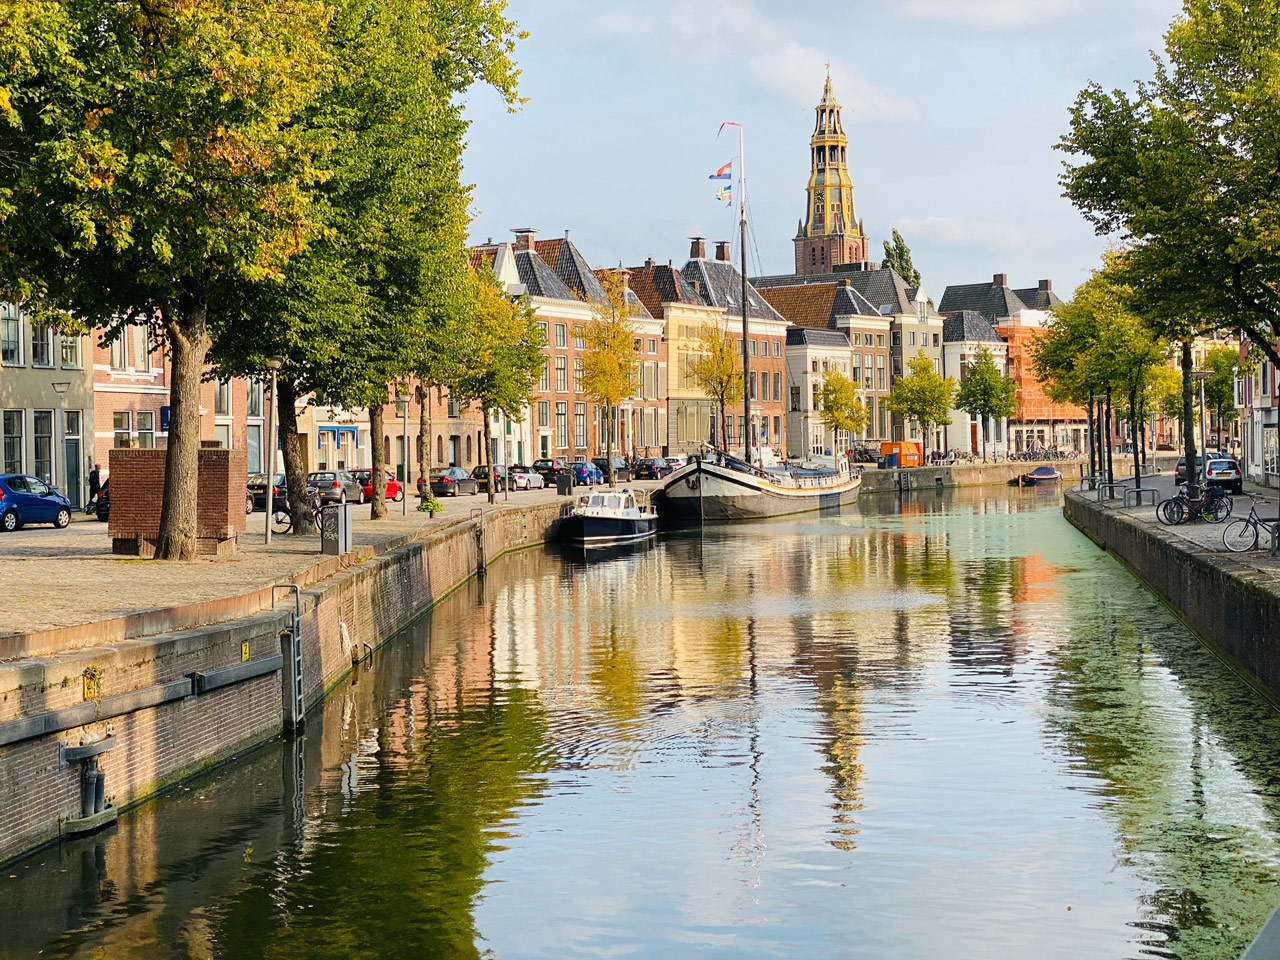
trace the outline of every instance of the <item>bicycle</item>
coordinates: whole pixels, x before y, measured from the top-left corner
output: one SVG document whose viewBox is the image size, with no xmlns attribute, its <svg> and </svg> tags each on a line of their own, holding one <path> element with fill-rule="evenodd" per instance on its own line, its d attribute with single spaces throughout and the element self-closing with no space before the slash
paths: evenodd
<svg viewBox="0 0 1280 960">
<path fill-rule="evenodd" d="M 1276 542 L 1277 530 L 1280 526 L 1280 517 L 1266 518 L 1258 516 L 1256 503 L 1252 503 L 1248 517 L 1236 519 L 1227 525 L 1223 533 L 1223 545 L 1228 551 L 1236 553 L 1248 552 L 1257 549 L 1260 534 L 1265 528 L 1273 548 Z"/>
<path fill-rule="evenodd" d="M 1157 521 L 1165 525 L 1178 525 L 1184 522 L 1200 519 L 1213 523 L 1224 523 L 1231 515 L 1233 508 L 1233 501 L 1219 488 L 1206 488 L 1196 500 L 1190 499 L 1184 486 L 1174 497 L 1165 500 L 1156 506 Z"/>
<path fill-rule="evenodd" d="M 280 534 L 288 533 L 292 526 L 292 515 L 288 505 L 284 504 L 274 510 L 271 521 L 273 533 Z M 308 501 L 312 514 L 313 523 L 318 530 L 321 523 L 322 503 L 318 490 L 310 489 L 308 493 Z"/>
</svg>

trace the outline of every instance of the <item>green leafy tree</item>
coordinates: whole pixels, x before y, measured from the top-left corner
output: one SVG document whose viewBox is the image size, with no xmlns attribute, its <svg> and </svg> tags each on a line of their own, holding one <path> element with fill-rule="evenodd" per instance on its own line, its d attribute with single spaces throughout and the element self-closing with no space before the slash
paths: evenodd
<svg viewBox="0 0 1280 960">
<path fill-rule="evenodd" d="M 604 289 L 604 298 L 593 307 L 593 318 L 582 333 L 586 345 L 579 385 L 582 392 L 604 408 L 607 469 L 607 482 L 612 487 L 615 483 L 613 446 L 617 404 L 634 393 L 639 352 L 633 319 L 636 309 L 627 298 L 627 285 L 624 273 L 620 271 L 600 271 L 598 275 Z"/>
<path fill-rule="evenodd" d="M 516 421 L 520 421 L 534 394 L 543 366 L 543 348 L 547 345 L 532 311 L 523 300 L 514 300 L 505 294 L 490 275 L 473 276 L 472 281 L 475 299 L 475 322 L 461 374 L 451 387 L 455 397 L 476 403 L 484 415 L 484 457 L 492 478 L 491 446 L 491 421 L 499 412 Z M 487 483 L 488 501 L 494 502 L 496 484 Z"/>
<path fill-rule="evenodd" d="M 212 287 L 228 278 L 275 279 L 309 240 L 315 222 L 309 191 L 317 177 L 315 162 L 332 145 L 322 137 L 307 137 L 293 122 L 329 77 L 325 39 L 332 10 L 324 0 L 292 0 L 247 4 L 232 0 L 203 0 L 199 3 L 68 0 L 58 5 L 6 4 L 0 20 L 35 10 L 41 30 L 53 30 L 15 56 L 12 38 L 0 42 L 17 76 L 6 80 L 0 138 L 0 157 L 21 159 L 0 164 L 0 287 L 35 310 L 67 314 L 116 335 L 124 323 L 142 321 L 163 334 L 170 365 L 170 413 L 165 482 L 156 556 L 169 559 L 192 559 L 196 552 L 200 381 L 212 341 L 209 306 Z"/>
<path fill-rule="evenodd" d="M 982 426 L 982 452 L 984 463 L 987 459 L 988 424 L 990 420 L 1002 420 L 1012 415 L 1016 402 L 1016 381 L 1000 372 L 989 349 L 983 345 L 977 349 L 961 380 L 955 402 L 956 407 L 980 419 Z"/>
<path fill-rule="evenodd" d="M 924 454 L 928 455 L 933 444 L 933 435 L 937 427 L 951 424 L 949 414 L 956 391 L 955 378 L 942 376 L 935 368 L 934 362 L 921 351 L 909 363 L 909 374 L 896 380 L 886 403 L 891 411 L 920 425 L 923 436 Z"/>
<path fill-rule="evenodd" d="M 910 250 L 899 231 L 895 228 L 892 232 L 892 246 L 888 240 L 883 242 L 884 254 L 882 265 L 893 270 L 910 286 L 919 287 L 921 280 L 921 273 L 914 267 Z"/>
<path fill-rule="evenodd" d="M 820 406 L 819 418 L 823 425 L 835 431 L 841 431 L 851 436 L 862 433 L 868 425 L 869 414 L 853 383 L 836 369 L 824 373 L 819 395 Z"/>
<path fill-rule="evenodd" d="M 1241 375 L 1241 371 L 1252 372 L 1252 364 L 1241 361 L 1239 347 L 1218 346 L 1209 350 L 1204 358 L 1203 369 L 1211 374 L 1204 384 L 1206 405 L 1214 410 L 1217 429 L 1215 444 L 1218 450 L 1222 450 L 1222 436 L 1224 426 L 1235 420 L 1238 415 L 1235 406 L 1235 378 Z"/>
<path fill-rule="evenodd" d="M 733 342 L 722 329 L 710 324 L 703 324 L 700 337 L 700 352 L 690 365 L 690 375 L 700 390 L 716 404 L 717 417 L 715 435 L 716 445 L 724 449 L 724 428 L 728 405 L 743 399 L 743 374 L 740 355 L 734 347 Z"/>
</svg>

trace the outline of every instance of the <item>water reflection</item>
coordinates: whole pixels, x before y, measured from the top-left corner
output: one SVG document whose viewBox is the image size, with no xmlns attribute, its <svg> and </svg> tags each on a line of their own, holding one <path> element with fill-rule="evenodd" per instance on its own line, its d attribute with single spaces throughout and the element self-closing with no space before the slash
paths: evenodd
<svg viewBox="0 0 1280 960">
<path fill-rule="evenodd" d="M 590 561 L 551 549 L 512 556 L 391 644 L 329 699 L 300 742 L 269 746 L 123 818 L 113 833 L 52 850 L 0 876 L 0 957 L 571 957 L 626 956 L 1217 957 L 1237 954 L 1277 899 L 1280 726 L 1272 710 L 1208 654 L 1124 571 L 1061 521 L 1052 492 L 995 490 L 867 501 L 857 513 L 718 530 Z"/>
</svg>

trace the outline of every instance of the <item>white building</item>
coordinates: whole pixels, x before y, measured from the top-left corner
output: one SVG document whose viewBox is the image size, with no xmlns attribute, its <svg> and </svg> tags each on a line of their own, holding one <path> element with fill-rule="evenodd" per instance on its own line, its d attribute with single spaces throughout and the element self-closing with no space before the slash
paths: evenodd
<svg viewBox="0 0 1280 960">
<path fill-rule="evenodd" d="M 943 348 L 942 353 L 943 375 L 955 378 L 958 387 L 967 374 L 967 369 L 980 349 L 986 348 L 991 354 L 997 370 L 1004 375 L 1008 375 L 1008 346 L 981 313 L 966 310 L 946 317 L 943 327 Z M 945 427 L 945 448 L 964 454 L 969 453 L 980 457 L 983 453 L 983 425 L 980 419 L 954 407 L 949 413 L 951 424 Z M 1007 451 L 1008 420 L 988 418 L 986 425 L 986 452 L 988 456 L 1004 456 Z"/>
</svg>

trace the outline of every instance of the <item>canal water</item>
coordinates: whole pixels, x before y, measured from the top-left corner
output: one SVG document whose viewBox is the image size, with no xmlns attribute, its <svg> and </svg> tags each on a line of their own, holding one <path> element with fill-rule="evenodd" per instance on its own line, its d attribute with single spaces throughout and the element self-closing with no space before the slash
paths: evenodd
<svg viewBox="0 0 1280 960">
<path fill-rule="evenodd" d="M 847 514 L 716 529 L 586 563 L 551 548 L 511 556 L 387 645 L 313 716 L 301 741 L 271 744 L 125 816 L 109 833 L 47 850 L 0 873 L 0 957 L 155 958 L 757 958 L 1235 958 L 1280 899 L 1280 718 L 1210 654 L 1138 582 L 1062 520 L 1057 491 L 987 489 L 909 499 L 869 498 Z"/>
</svg>

